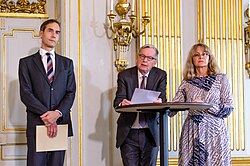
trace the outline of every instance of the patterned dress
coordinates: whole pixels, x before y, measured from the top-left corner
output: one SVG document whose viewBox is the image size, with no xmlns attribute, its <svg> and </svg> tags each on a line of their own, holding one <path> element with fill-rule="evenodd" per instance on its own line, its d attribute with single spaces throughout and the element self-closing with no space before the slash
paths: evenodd
<svg viewBox="0 0 250 166">
<path fill-rule="evenodd" d="M 173 100 L 175 102 L 190 102 L 194 99 L 200 99 L 207 103 L 214 105 L 209 109 L 204 111 L 198 110 L 191 110 L 189 111 L 182 128 L 179 147 L 179 166 L 227 166 L 231 165 L 231 153 L 228 134 L 224 120 L 224 118 L 228 117 L 233 110 L 233 101 L 231 93 L 231 87 L 228 79 L 225 74 L 216 74 L 218 75 L 203 77 L 196 77 L 192 80 L 183 80 Z M 173 117 L 177 112 L 173 112 L 168 115 Z"/>
</svg>

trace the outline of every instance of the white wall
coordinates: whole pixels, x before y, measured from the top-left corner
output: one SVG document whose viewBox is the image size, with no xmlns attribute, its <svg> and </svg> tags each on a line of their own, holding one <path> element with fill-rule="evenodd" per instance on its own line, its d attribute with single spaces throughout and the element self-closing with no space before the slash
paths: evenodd
<svg viewBox="0 0 250 166">
<path fill-rule="evenodd" d="M 106 24 L 107 19 L 106 15 L 107 11 L 108 1 L 103 1 L 95 0 L 91 1 L 85 0 L 81 0 L 80 13 L 80 32 L 77 28 L 78 5 L 75 1 L 70 3 L 71 9 L 66 15 L 69 14 L 68 22 L 69 22 L 75 25 L 71 26 L 72 30 L 68 32 L 72 43 L 69 52 L 73 53 L 73 57 L 75 61 L 76 70 L 81 70 L 81 81 L 82 94 L 78 94 L 81 96 L 82 108 L 82 154 L 82 162 L 83 166 L 93 165 L 97 166 L 120 165 L 120 159 L 119 152 L 115 147 L 115 134 L 117 113 L 113 110 L 112 105 L 116 81 L 116 70 L 114 67 L 114 58 L 112 50 L 113 46 L 112 40 L 107 39 L 106 33 L 103 25 Z M 75 135 L 73 139 L 73 146 L 76 147 L 79 143 L 79 134 L 75 131 Z M 79 164 L 76 157 L 77 153 L 73 149 L 73 165 Z M 75 111 L 73 114 L 75 122 L 79 119 L 78 115 Z M 77 55 L 78 49 L 77 45 L 80 40 L 80 56 Z M 78 123 L 74 123 L 75 130 L 77 129 Z M 79 57 L 81 61 L 79 63 Z"/>
</svg>

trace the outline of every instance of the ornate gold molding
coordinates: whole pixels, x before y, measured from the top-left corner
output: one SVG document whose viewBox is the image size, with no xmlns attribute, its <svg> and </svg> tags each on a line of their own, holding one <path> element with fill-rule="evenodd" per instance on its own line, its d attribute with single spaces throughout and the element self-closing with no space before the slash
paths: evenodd
<svg viewBox="0 0 250 166">
<path fill-rule="evenodd" d="M 15 2 L 12 0 L 8 2 L 8 0 L 1 0 L 0 3 L 0 12 L 3 13 L 28 13 L 41 14 L 45 14 L 46 12 L 46 0 L 36 0 L 39 2 L 29 2 L 29 0 L 17 0 L 17 2 Z"/>
<path fill-rule="evenodd" d="M 42 18 L 47 19 L 49 17 L 48 14 L 37 14 L 23 13 L 0 13 L 0 17 L 4 17 L 19 18 Z"/>
<path fill-rule="evenodd" d="M 29 0 L 17 0 L 17 2 L 15 2 L 12 0 L 0 0 L 0 17 L 24 17 L 33 18 L 31 17 L 40 18 L 48 18 L 48 16 L 46 13 L 46 0 L 36 0 L 39 2 L 29 2 Z"/>
<path fill-rule="evenodd" d="M 82 59 L 82 37 L 82 33 L 81 10 L 82 12 L 81 3 L 82 5 L 81 0 L 78 0 L 77 14 L 78 14 L 77 24 L 78 38 L 77 44 L 78 48 L 77 52 L 78 56 L 78 60 L 77 83 L 77 90 L 78 94 L 77 95 L 78 113 L 78 165 L 81 166 L 83 165 L 83 132 L 82 134 L 83 128 L 83 95 L 82 91 L 83 87 L 82 80 L 82 63 L 81 65 Z"/>
</svg>

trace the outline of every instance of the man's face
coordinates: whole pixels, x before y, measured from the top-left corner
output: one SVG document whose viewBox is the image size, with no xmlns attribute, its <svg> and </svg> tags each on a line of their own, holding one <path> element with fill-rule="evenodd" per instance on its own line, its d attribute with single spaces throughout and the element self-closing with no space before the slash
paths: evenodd
<svg viewBox="0 0 250 166">
<path fill-rule="evenodd" d="M 137 62 L 137 66 L 139 70 L 141 73 L 142 74 L 147 74 L 151 69 L 151 68 L 155 66 L 157 62 L 157 58 L 155 54 L 155 50 L 151 48 L 145 48 L 141 50 L 138 55 Z"/>
<path fill-rule="evenodd" d="M 60 29 L 59 25 L 56 23 L 51 23 L 47 25 L 44 31 L 40 31 L 39 34 L 40 38 L 41 36 L 42 42 L 42 48 L 48 51 L 52 50 L 56 45 L 59 39 Z"/>
</svg>

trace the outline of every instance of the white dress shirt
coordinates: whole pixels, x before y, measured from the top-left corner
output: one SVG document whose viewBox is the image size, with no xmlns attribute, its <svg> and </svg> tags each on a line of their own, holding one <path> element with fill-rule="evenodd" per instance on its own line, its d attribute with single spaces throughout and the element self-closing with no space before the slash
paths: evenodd
<svg viewBox="0 0 250 166">
<path fill-rule="evenodd" d="M 46 72 L 47 74 L 47 55 L 45 54 L 49 51 L 43 50 L 45 49 L 40 48 L 39 54 L 40 53 L 43 64 Z M 55 73 L 55 53 L 54 49 L 50 51 L 49 52 L 51 55 L 52 62 L 53 68 L 53 76 Z"/>
<path fill-rule="evenodd" d="M 53 48 L 51 51 L 47 51 L 41 48 L 40 48 L 39 52 L 41 56 L 42 62 L 46 72 L 47 74 L 47 57 L 46 53 L 49 52 L 52 60 L 53 70 L 53 76 L 55 73 L 55 52 Z M 59 110 L 54 110 L 58 112 L 59 112 L 60 116 L 62 116 L 62 112 Z"/>
<path fill-rule="evenodd" d="M 146 122 L 146 124 L 143 128 L 139 123 L 139 112 L 138 112 L 134 123 L 133 124 L 131 128 L 135 129 L 148 128 L 148 124 Z M 138 85 L 139 89 L 142 81 L 143 76 L 139 71 L 138 69 Z M 149 71 L 146 75 L 145 73 L 146 78 L 144 79 L 146 79 L 145 82 L 145 88 L 146 86 L 147 81 L 149 73 Z"/>
</svg>

